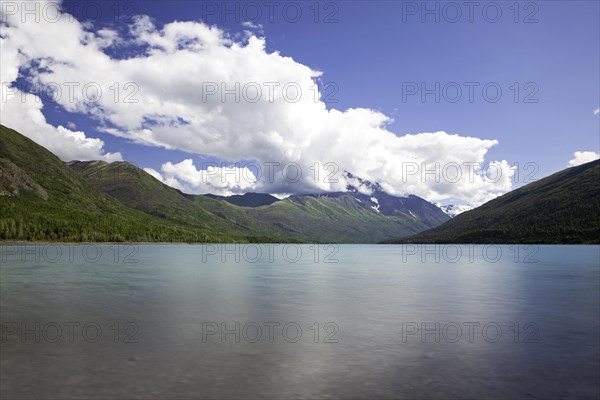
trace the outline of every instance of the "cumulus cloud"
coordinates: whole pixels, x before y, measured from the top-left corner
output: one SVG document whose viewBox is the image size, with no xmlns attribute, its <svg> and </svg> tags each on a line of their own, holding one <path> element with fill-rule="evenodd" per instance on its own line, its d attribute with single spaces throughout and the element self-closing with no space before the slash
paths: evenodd
<svg viewBox="0 0 600 400">
<path fill-rule="evenodd" d="M 67 110 L 91 115 L 99 121 L 98 129 L 140 144 L 181 150 L 220 159 L 230 164 L 244 160 L 256 163 L 264 170 L 265 165 L 272 167 L 274 179 L 265 179 L 260 173 L 255 182 L 233 182 L 220 178 L 217 182 L 208 177 L 212 172 L 225 173 L 223 169 L 210 170 L 196 166 L 189 160 L 175 160 L 150 173 L 171 185 L 190 192 L 214 191 L 233 192 L 248 190 L 277 194 L 345 190 L 348 181 L 344 171 L 374 182 L 378 182 L 392 195 L 414 194 L 436 201 L 452 198 L 478 204 L 511 189 L 513 170 L 506 161 L 486 162 L 486 154 L 498 141 L 443 132 L 422 133 L 398 136 L 386 128 L 392 120 L 382 113 L 368 108 L 327 109 L 317 84 L 323 73 L 276 52 L 267 52 L 264 39 L 249 32 L 242 40 L 232 36 L 217 27 L 191 21 L 177 21 L 158 27 L 148 16 L 138 16 L 127 34 L 94 29 L 71 18 L 62 18 L 56 23 L 21 23 L 18 19 L 9 17 L 6 35 L 14 46 L 22 51 L 17 59 L 20 66 L 35 60 L 46 67 L 32 71 L 30 78 L 43 84 L 55 82 L 78 82 L 77 90 L 56 100 Z M 104 49 L 114 43 L 135 43 L 135 55 L 113 59 Z M 103 93 L 91 101 L 82 88 L 91 83 Z M 289 177 L 290 165 L 302 174 L 293 179 Z"/>
<path fill-rule="evenodd" d="M 151 168 L 144 168 L 144 170 L 157 179 L 166 184 L 187 193 L 209 193 L 227 196 L 239 193 L 246 193 L 256 186 L 257 179 L 253 172 L 247 167 L 240 168 L 235 166 L 227 167 L 209 166 L 200 170 L 196 167 L 191 159 L 186 159 L 179 163 L 175 164 L 169 162 L 162 165 L 162 174 Z"/>
<path fill-rule="evenodd" d="M 567 165 L 571 167 L 580 165 L 596 160 L 600 158 L 600 153 L 595 152 L 591 151 L 576 151 L 573 155 L 574 158 L 569 161 Z"/>
<path fill-rule="evenodd" d="M 4 38 L 0 38 L 0 52 L 2 59 L 0 66 L 0 75 L 2 79 L 0 110 L 2 124 L 20 132 L 57 155 L 65 161 L 74 160 L 94 160 L 101 159 L 109 162 L 121 160 L 121 153 L 106 153 L 103 148 L 104 142 L 99 139 L 87 137 L 83 131 L 75 131 L 68 122 L 67 124 L 71 129 L 60 126 L 55 126 L 48 123 L 42 111 L 43 102 L 39 95 L 23 92 L 13 85 L 19 75 L 19 68 L 29 60 L 20 52 L 16 42 L 11 41 L 9 33 Z"/>
<path fill-rule="evenodd" d="M 20 93 L 16 96 L 3 103 L 0 109 L 2 114 L 2 124 L 20 132 L 55 154 L 64 161 L 77 160 L 103 160 L 109 162 L 122 160 L 122 155 L 118 153 L 110 153 L 103 151 L 104 142 L 98 138 L 87 138 L 84 132 L 71 130 L 60 125 L 54 126 L 48 123 L 41 111 L 42 103 L 38 97 L 28 94 Z M 20 100 L 23 94 L 23 101 Z"/>
<path fill-rule="evenodd" d="M 598 109 L 594 110 L 594 115 L 599 115 L 600 113 L 600 108 L 596 108 Z"/>
</svg>

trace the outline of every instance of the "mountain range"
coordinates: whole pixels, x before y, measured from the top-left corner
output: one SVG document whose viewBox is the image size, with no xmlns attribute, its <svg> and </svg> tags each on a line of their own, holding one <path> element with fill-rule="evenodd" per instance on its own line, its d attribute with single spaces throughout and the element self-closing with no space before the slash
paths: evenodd
<svg viewBox="0 0 600 400">
<path fill-rule="evenodd" d="M 141 169 L 127 162 L 79 161 L 64 162 L 50 152 L 14 130 L 0 125 L 0 240 L 47 241 L 79 242 L 83 241 L 188 242 L 305 242 L 328 243 L 374 243 L 395 237 L 411 235 L 434 227 L 450 219 L 441 209 L 418 196 L 396 197 L 386 193 L 376 184 L 361 180 L 361 188 L 348 187 L 346 192 L 319 194 L 294 195 L 281 200 L 268 194 L 250 193 L 227 197 L 211 195 L 189 195 L 166 185 Z"/>
<path fill-rule="evenodd" d="M 253 193 L 229 196 L 187 194 L 164 184 L 143 170 L 127 162 L 79 161 L 64 162 L 50 152 L 14 130 L 0 125 L 0 240 L 10 241 L 115 242 L 178 242 L 201 243 L 209 242 L 390 243 L 600 243 L 600 160 L 567 169 L 505 194 L 474 209 L 462 206 L 437 206 L 417 196 L 400 197 L 389 195 L 377 184 L 346 174 L 358 184 L 342 192 L 293 195 L 282 200 L 269 194 Z"/>
</svg>

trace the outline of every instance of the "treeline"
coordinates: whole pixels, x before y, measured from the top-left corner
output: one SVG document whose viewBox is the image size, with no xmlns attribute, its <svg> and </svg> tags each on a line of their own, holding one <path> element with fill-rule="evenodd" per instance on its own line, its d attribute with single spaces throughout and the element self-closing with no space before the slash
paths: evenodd
<svg viewBox="0 0 600 400">
<path fill-rule="evenodd" d="M 244 243 L 291 242 L 296 243 L 300 241 L 286 238 L 255 236 L 251 235 L 207 234 L 198 229 L 189 228 L 167 223 L 158 223 L 154 221 L 144 221 L 133 218 L 119 217 L 108 215 L 78 213 L 59 215 L 53 214 L 49 215 L 33 214 L 27 217 L 8 217 L 0 215 L 0 241 L 48 241 L 71 242 L 166 242 L 189 243 Z"/>
<path fill-rule="evenodd" d="M 47 241 L 82 242 L 123 242 L 128 241 L 151 242 L 205 242 L 222 241 L 226 238 L 215 238 L 197 231 L 165 225 L 132 223 L 132 221 L 122 222 L 111 219 L 87 218 L 79 216 L 75 219 L 48 217 L 38 217 L 34 219 L 12 218 L 0 218 L 0 240 Z"/>
</svg>

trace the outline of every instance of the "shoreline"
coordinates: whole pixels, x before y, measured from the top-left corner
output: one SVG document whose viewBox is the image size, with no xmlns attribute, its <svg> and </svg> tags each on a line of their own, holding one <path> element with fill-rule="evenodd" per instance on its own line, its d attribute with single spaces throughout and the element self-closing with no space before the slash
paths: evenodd
<svg viewBox="0 0 600 400">
<path fill-rule="evenodd" d="M 76 246 L 99 245 L 120 245 L 124 246 L 139 245 L 233 245 L 297 245 L 373 245 L 392 246 L 396 245 L 433 246 L 506 246 L 512 245 L 529 246 L 579 246 L 583 245 L 590 246 L 598 246 L 600 243 L 434 243 L 358 243 L 323 243 L 315 242 L 305 243 L 283 242 L 66 242 L 56 241 L 52 242 L 46 241 L 0 241 L 0 246 L 17 246 L 40 245 Z"/>
<path fill-rule="evenodd" d="M 97 245 L 121 245 L 125 246 L 138 245 L 226 245 L 237 244 L 242 245 L 259 244 L 278 244 L 282 245 L 289 244 L 326 244 L 324 243 L 301 243 L 279 242 L 262 242 L 258 243 L 252 242 L 62 242 L 58 241 L 54 242 L 38 241 L 0 241 L 0 246 L 16 246 L 39 245 L 60 245 L 64 246 L 69 245 L 74 246 Z"/>
</svg>

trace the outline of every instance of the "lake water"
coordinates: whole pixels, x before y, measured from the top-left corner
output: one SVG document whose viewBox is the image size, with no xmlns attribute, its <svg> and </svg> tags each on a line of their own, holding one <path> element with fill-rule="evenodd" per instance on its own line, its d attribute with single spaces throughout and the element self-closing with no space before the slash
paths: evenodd
<svg viewBox="0 0 600 400">
<path fill-rule="evenodd" d="M 90 246 L 0 247 L 0 304 L 2 331 L 0 362 L 0 398 L 106 399 L 287 398 L 492 398 L 598 398 L 600 377 L 599 324 L 600 246 L 444 246 L 362 245 L 323 246 L 295 245 L 211 246 L 176 245 Z"/>
</svg>

